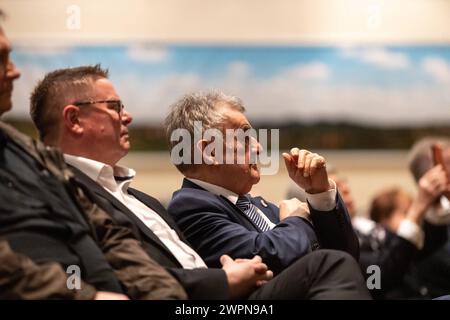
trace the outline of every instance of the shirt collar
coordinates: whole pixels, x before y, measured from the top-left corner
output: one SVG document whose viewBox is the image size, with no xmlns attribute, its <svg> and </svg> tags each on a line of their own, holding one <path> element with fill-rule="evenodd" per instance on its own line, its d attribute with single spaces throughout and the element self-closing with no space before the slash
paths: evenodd
<svg viewBox="0 0 450 320">
<path fill-rule="evenodd" d="M 93 180 L 99 183 L 103 186 L 109 189 L 115 189 L 117 185 L 123 182 L 126 182 L 125 188 L 127 188 L 136 174 L 135 170 L 122 166 L 117 165 L 113 167 L 104 163 L 83 157 L 66 154 L 64 154 L 64 158 L 67 163 L 75 167 L 81 171 Z"/>
<path fill-rule="evenodd" d="M 236 205 L 238 199 L 238 195 L 235 193 L 222 187 L 206 182 L 201 180 L 190 178 L 185 178 L 192 182 L 198 185 L 204 189 L 210 192 L 219 196 L 222 196 L 226 198 L 231 202 Z"/>
</svg>

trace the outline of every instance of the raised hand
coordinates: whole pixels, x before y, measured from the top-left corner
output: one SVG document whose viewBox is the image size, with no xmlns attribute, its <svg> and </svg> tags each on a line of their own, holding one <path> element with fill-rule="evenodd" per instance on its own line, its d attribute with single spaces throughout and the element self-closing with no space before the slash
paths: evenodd
<svg viewBox="0 0 450 320">
<path fill-rule="evenodd" d="M 282 154 L 290 177 L 293 181 L 307 192 L 311 194 L 320 193 L 329 190 L 331 187 L 328 178 L 325 159 L 321 156 L 315 153 L 311 153 L 310 151 L 296 148 L 290 149 L 290 154 L 286 153 Z"/>
<path fill-rule="evenodd" d="M 418 191 L 417 195 L 414 199 L 409 211 L 408 210 L 407 218 L 419 224 L 422 222 L 424 215 L 430 206 L 436 202 L 436 201 L 441 195 L 450 191 L 448 176 L 442 165 L 439 164 L 428 171 L 421 177 L 418 183 Z"/>
</svg>

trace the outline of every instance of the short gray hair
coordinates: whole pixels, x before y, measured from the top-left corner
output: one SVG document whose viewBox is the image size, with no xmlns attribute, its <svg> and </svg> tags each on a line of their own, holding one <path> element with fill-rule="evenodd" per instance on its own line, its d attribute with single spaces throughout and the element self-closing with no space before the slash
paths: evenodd
<svg viewBox="0 0 450 320">
<path fill-rule="evenodd" d="M 215 128 L 220 130 L 226 116 L 219 111 L 218 107 L 225 105 L 243 113 L 245 109 L 241 100 L 234 96 L 229 95 L 217 90 L 205 92 L 196 92 L 185 95 L 170 107 L 170 111 L 165 120 L 166 133 L 169 144 L 170 151 L 178 143 L 170 140 L 173 131 L 180 129 L 184 129 L 188 131 L 193 139 L 195 128 L 195 122 L 201 122 L 203 131 Z M 175 166 L 182 172 L 186 171 L 194 165 L 183 163 Z M 197 142 L 194 141 L 193 146 Z"/>
<path fill-rule="evenodd" d="M 435 143 L 441 144 L 444 149 L 450 148 L 450 139 L 446 137 L 433 136 L 435 137 L 427 137 L 420 140 L 415 143 L 409 153 L 408 158 L 408 162 L 409 168 L 415 180 L 418 181 L 427 171 L 433 167 L 433 157 L 431 148 Z"/>
</svg>

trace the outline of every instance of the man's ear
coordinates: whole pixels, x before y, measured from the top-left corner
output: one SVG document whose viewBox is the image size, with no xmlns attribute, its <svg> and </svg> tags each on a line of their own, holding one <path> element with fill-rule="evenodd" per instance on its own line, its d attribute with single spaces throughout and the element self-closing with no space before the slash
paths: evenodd
<svg viewBox="0 0 450 320">
<path fill-rule="evenodd" d="M 83 132 L 83 128 L 80 123 L 79 118 L 79 107 L 78 107 L 74 105 L 68 105 L 63 108 L 63 124 L 66 129 L 71 132 L 75 133 L 79 133 Z"/>
<path fill-rule="evenodd" d="M 209 141 L 205 139 L 200 139 L 196 144 L 195 148 L 196 148 L 195 152 L 199 152 L 202 156 L 202 158 L 205 164 L 212 165 L 217 165 L 218 163 L 215 157 L 215 154 L 213 149 L 210 153 L 206 153 L 205 150 L 210 141 Z"/>
</svg>

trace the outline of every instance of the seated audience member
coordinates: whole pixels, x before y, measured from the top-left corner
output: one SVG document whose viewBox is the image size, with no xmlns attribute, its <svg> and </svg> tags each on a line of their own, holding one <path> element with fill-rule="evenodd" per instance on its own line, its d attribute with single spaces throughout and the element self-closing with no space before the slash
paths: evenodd
<svg viewBox="0 0 450 320">
<path fill-rule="evenodd" d="M 421 260 L 416 269 L 416 276 L 421 284 L 421 292 L 432 297 L 448 294 L 450 286 L 450 203 L 449 192 L 445 192 L 439 197 L 438 201 L 434 202 L 427 211 L 425 217 L 426 225 L 435 227 L 433 229 L 441 228 L 440 232 L 434 232 L 429 236 L 427 232 L 425 238 L 431 238 L 436 243 L 441 243 L 446 239 L 446 243 L 439 248 L 434 252 L 430 252 L 430 256 L 425 259 Z M 429 169 L 435 165 L 431 149 L 433 145 L 437 145 L 441 149 L 442 157 L 442 163 L 448 177 L 450 170 L 450 139 L 443 137 L 428 137 L 418 141 L 412 148 L 409 155 L 409 168 L 420 189 L 420 180 Z"/>
<path fill-rule="evenodd" d="M 357 215 L 357 209 L 347 180 L 337 173 L 336 168 L 329 166 L 328 171 L 330 178 L 334 180 L 352 218 L 352 222 L 360 243 L 360 263 L 363 274 L 368 277 L 373 273 L 367 272 L 369 266 L 374 265 L 379 266 L 382 275 L 381 280 L 381 288 L 371 290 L 372 295 L 377 299 L 390 298 L 403 298 L 419 296 L 419 292 L 413 293 L 401 292 L 400 288 L 404 287 L 404 275 L 411 272 L 417 262 L 441 245 L 443 240 L 434 240 L 442 231 L 442 227 L 434 227 L 426 221 L 422 222 L 425 214 L 435 200 L 447 187 L 447 181 L 445 173 L 441 167 L 433 168 L 423 176 L 417 196 L 413 199 L 403 191 L 397 188 L 385 190 L 374 200 L 372 209 L 375 221 L 362 215 Z M 290 187 L 288 193 L 288 197 L 296 197 L 301 201 L 305 201 L 304 192 L 298 192 Z M 434 186 L 430 181 L 435 181 Z"/>
<path fill-rule="evenodd" d="M 416 142 L 413 146 L 408 156 L 409 166 L 410 171 L 415 181 L 418 183 L 422 176 L 435 165 L 432 153 L 432 148 L 435 144 L 439 149 L 442 155 L 444 169 L 448 176 L 450 171 L 450 139 L 442 137 L 427 137 Z M 428 211 L 425 219 L 437 225 L 450 225 L 450 219 L 450 197 L 448 192 L 445 192 L 439 199 Z"/>
<path fill-rule="evenodd" d="M 105 70 L 97 66 L 84 66 L 76 68 L 63 69 L 48 73 L 35 89 L 32 96 L 31 115 L 45 144 L 58 147 L 64 152 L 66 161 L 73 167 L 76 181 L 91 190 L 95 196 L 94 201 L 108 212 L 114 221 L 131 228 L 135 236 L 143 242 L 148 255 L 165 267 L 183 286 L 190 299 L 226 299 L 230 298 L 267 299 L 364 299 L 370 298 L 357 264 L 347 253 L 328 250 L 314 252 L 299 259 L 271 281 L 272 274 L 260 258 L 254 255 L 235 260 L 226 255 L 220 257 L 221 269 L 208 268 L 203 260 L 190 246 L 162 205 L 155 199 L 129 186 L 136 174 L 134 170 L 116 165 L 130 150 L 128 127 L 132 120 L 130 113 L 125 109 Z"/>
<path fill-rule="evenodd" d="M 319 248 L 327 248 L 345 251 L 357 258 L 359 253 L 357 240 L 344 204 L 338 194 L 334 182 L 328 179 L 324 158 L 317 154 L 295 148 L 283 155 L 289 175 L 298 186 L 306 190 L 310 215 L 305 217 L 304 209 L 296 199 L 280 203 L 280 208 L 260 197 L 252 197 L 248 194 L 260 178 L 259 168 L 249 160 L 261 151 L 261 145 L 253 138 L 237 144 L 228 142 L 223 139 L 223 154 L 231 153 L 233 162 L 229 164 L 219 159 L 218 154 L 205 155 L 206 151 L 216 140 L 205 137 L 192 141 L 192 156 L 176 166 L 185 177 L 181 189 L 175 192 L 168 208 L 169 213 L 175 220 L 187 239 L 203 258 L 208 265 L 214 267 L 219 266 L 219 256 L 226 253 L 235 258 L 240 257 L 248 258 L 256 254 L 260 255 L 276 275 L 304 255 Z M 166 119 L 167 134 L 170 139 L 172 133 L 179 129 L 187 131 L 194 140 L 196 137 L 194 123 L 202 124 L 202 131 L 208 129 L 216 129 L 224 134 L 226 130 L 251 129 L 251 125 L 244 114 L 245 109 L 239 99 L 217 92 L 188 94 L 173 105 Z M 239 164 L 236 160 L 241 151 L 245 152 L 244 164 Z M 203 156 L 201 163 L 194 163 L 195 152 Z M 178 145 L 178 141 L 170 141 L 171 150 Z"/>
<path fill-rule="evenodd" d="M 137 241 L 131 237 L 131 231 L 126 228 L 111 226 L 111 219 L 91 202 L 84 191 L 71 182 L 71 173 L 67 169 L 59 153 L 20 133 L 0 120 L 0 299 L 129 299 L 123 293 L 132 298 L 141 299 L 166 298 L 185 298 L 186 294 L 174 278 L 147 256 Z M 2 29 L 0 29 L 0 116 L 11 108 L 12 82 L 21 75 L 9 57 L 11 47 Z M 77 279 L 73 278 L 77 266 L 80 272 Z M 75 269 L 67 269 L 70 265 Z M 74 288 L 68 287 L 69 282 Z"/>
<path fill-rule="evenodd" d="M 416 269 L 422 261 L 426 261 L 430 255 L 445 243 L 445 239 L 440 239 L 439 234 L 443 232 L 439 227 L 433 226 L 423 221 L 426 212 L 431 203 L 442 193 L 437 187 L 433 190 L 420 189 L 417 197 L 413 198 L 399 188 L 393 188 L 384 190 L 374 197 L 370 210 L 370 217 L 377 225 L 373 230 L 371 234 L 377 233 L 376 237 L 366 237 L 367 242 L 361 246 L 361 252 L 366 252 L 365 260 L 360 260 L 366 266 L 377 263 L 376 258 L 385 252 L 387 256 L 385 265 L 388 272 L 382 272 L 382 282 L 384 276 L 385 288 L 378 294 L 386 299 L 405 298 L 431 298 L 442 295 L 431 295 L 425 283 L 418 278 Z M 422 179 L 422 185 L 426 181 L 425 175 Z M 450 291 L 448 280 L 446 292 Z M 442 168 L 433 168 L 436 170 L 442 172 Z M 386 251 L 389 247 L 393 252 Z M 446 183 L 441 183 L 444 189 Z M 428 183 L 432 179 L 427 179 Z"/>
</svg>

